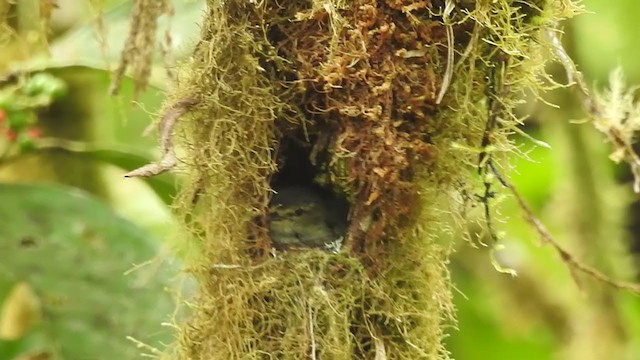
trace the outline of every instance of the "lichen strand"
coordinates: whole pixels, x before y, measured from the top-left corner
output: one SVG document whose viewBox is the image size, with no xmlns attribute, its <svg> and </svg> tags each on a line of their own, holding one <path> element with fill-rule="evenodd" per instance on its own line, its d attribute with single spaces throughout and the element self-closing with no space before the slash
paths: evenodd
<svg viewBox="0 0 640 360">
<path fill-rule="evenodd" d="M 473 180 L 480 152 L 492 158 L 513 148 L 506 138 L 517 122 L 510 110 L 523 88 L 534 84 L 542 66 L 532 66 L 541 49 L 531 41 L 536 31 L 547 21 L 557 21 L 568 3 L 556 1 L 554 6 L 516 7 L 513 1 L 414 1 L 388 0 L 279 1 L 210 0 L 200 40 L 190 61 L 182 66 L 181 85 L 167 105 L 186 98 L 200 99 L 182 126 L 189 180 L 176 205 L 183 216 L 185 232 L 200 253 L 191 269 L 200 285 L 200 295 L 192 301 L 193 318 L 181 328 L 178 359 L 440 359 L 448 357 L 442 345 L 446 324 L 451 322 L 450 283 L 446 267 L 453 232 L 451 219 L 460 218 L 460 199 L 475 202 Z M 308 149 L 318 169 L 325 171 L 324 184 L 344 192 L 351 203 L 351 224 L 345 249 L 338 255 L 315 250 L 271 254 L 265 223 L 271 185 L 282 160 L 279 147 L 288 143 Z M 442 102 L 436 103 L 442 87 L 448 88 Z M 452 83 L 442 74 L 453 69 Z"/>
<path fill-rule="evenodd" d="M 135 82 L 134 87 L 134 91 L 136 96 L 145 89 L 148 84 L 151 73 L 153 58 L 157 46 L 156 42 L 157 22 L 159 17 L 164 14 L 170 14 L 173 12 L 170 1 L 164 0 L 135 0 L 133 6 L 131 17 L 131 23 L 129 31 L 118 67 L 115 72 L 110 89 L 111 94 L 117 94 L 120 89 L 121 82 L 128 68 L 131 67 L 131 74 Z"/>
</svg>

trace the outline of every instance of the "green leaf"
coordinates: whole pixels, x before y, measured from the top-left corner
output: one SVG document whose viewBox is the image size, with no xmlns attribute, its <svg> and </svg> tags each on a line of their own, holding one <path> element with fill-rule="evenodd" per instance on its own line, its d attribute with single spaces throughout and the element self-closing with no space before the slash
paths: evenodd
<svg viewBox="0 0 640 360">
<path fill-rule="evenodd" d="M 117 148 L 108 148 L 80 142 L 58 140 L 54 142 L 41 141 L 37 149 L 45 151 L 50 150 L 61 151 L 80 156 L 108 163 L 126 170 L 131 170 L 142 166 L 154 161 L 153 157 L 146 155 L 142 155 L 139 151 L 121 146 Z M 156 193 L 163 201 L 165 204 L 170 205 L 176 193 L 176 180 L 172 173 L 167 173 L 152 177 L 142 178 Z"/>
<path fill-rule="evenodd" d="M 121 146 L 115 147 L 102 146 L 83 142 L 49 138 L 45 139 L 33 140 L 25 134 L 20 134 L 19 139 L 19 143 L 22 151 L 31 155 L 38 152 L 47 152 L 54 151 L 58 153 L 66 153 L 77 157 L 100 161 L 112 165 L 116 166 L 124 170 L 131 170 L 141 167 L 154 161 L 153 157 L 149 155 L 144 155 L 140 151 L 130 147 Z M 142 178 L 154 191 L 165 204 L 170 205 L 177 192 L 176 182 L 178 181 L 172 173 L 165 173 L 157 176 Z M 23 154 L 19 154 L 12 158 L 5 160 L 5 164 L 11 161 L 16 161 L 20 159 Z"/>
<path fill-rule="evenodd" d="M 6 118 L 7 116 L 7 122 L 10 128 L 16 131 L 21 131 L 29 125 L 34 122 L 34 117 L 32 112 L 27 110 L 20 110 L 18 111 L 7 111 Z"/>
<path fill-rule="evenodd" d="M 30 77 L 26 82 L 23 89 L 25 95 L 34 97 L 43 95 L 51 99 L 60 98 L 66 93 L 67 89 L 66 84 L 61 80 L 48 73 L 37 73 Z"/>
<path fill-rule="evenodd" d="M 166 291 L 167 280 L 176 273 L 160 261 L 151 262 L 154 266 L 141 267 L 127 275 L 133 267 L 154 259 L 157 255 L 158 241 L 128 221 L 113 213 L 108 207 L 86 194 L 75 189 L 44 185 L 0 185 L 0 217 L 3 221 L 0 232 L 0 300 L 5 299 L 9 290 L 18 282 L 27 282 L 34 290 L 41 304 L 43 317 L 41 321 L 19 340 L 20 352 L 47 351 L 56 358 L 77 359 L 139 359 L 141 351 L 126 337 L 131 337 L 157 348 L 172 339 L 172 330 L 160 327 L 161 322 L 167 321 L 175 308 L 172 298 Z M 16 342 L 0 342 L 0 354 L 15 353 Z"/>
</svg>

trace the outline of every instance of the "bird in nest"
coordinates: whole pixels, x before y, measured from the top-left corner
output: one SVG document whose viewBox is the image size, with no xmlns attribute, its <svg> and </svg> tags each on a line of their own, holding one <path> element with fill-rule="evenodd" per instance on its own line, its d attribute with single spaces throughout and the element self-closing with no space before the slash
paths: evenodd
<svg viewBox="0 0 640 360">
<path fill-rule="evenodd" d="M 274 247 L 282 249 L 299 248 L 320 248 L 330 252 L 337 253 L 340 249 L 342 241 L 347 231 L 349 206 L 345 200 L 337 197 L 329 192 L 320 190 L 310 186 L 289 186 L 277 189 L 271 200 L 269 211 L 269 231 Z"/>
</svg>

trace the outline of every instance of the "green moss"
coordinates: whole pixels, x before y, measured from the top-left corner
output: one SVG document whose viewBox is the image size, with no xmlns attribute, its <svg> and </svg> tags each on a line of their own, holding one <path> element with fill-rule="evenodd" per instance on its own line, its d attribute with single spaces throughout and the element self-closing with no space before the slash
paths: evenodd
<svg viewBox="0 0 640 360">
<path fill-rule="evenodd" d="M 454 2 L 370 1 L 297 2 L 210 0 L 200 40 L 192 57 L 182 68 L 180 84 L 169 103 L 188 97 L 201 99 L 181 128 L 186 150 L 183 161 L 190 178 L 177 203 L 177 212 L 183 216 L 185 237 L 202 252 L 191 268 L 200 285 L 200 294 L 190 303 L 194 317 L 181 327 L 178 359 L 357 358 L 436 359 L 448 357 L 441 343 L 453 315 L 446 263 L 453 239 L 466 203 L 476 202 L 476 171 L 479 159 L 498 161 L 514 149 L 507 137 L 519 122 L 511 112 L 525 88 L 541 89 L 540 77 L 544 74 L 540 43 L 533 40 L 541 24 L 556 20 L 566 9 L 557 6 L 542 9 L 539 1 L 523 11 L 511 1 L 479 1 L 456 7 Z M 271 179 L 282 165 L 277 154 L 286 142 L 295 142 L 319 157 L 316 166 L 325 185 L 351 195 L 351 223 L 343 252 L 334 255 L 310 249 L 273 254 L 266 228 Z M 531 14 L 549 21 L 530 21 Z M 442 5 L 455 5 L 443 14 Z"/>
</svg>

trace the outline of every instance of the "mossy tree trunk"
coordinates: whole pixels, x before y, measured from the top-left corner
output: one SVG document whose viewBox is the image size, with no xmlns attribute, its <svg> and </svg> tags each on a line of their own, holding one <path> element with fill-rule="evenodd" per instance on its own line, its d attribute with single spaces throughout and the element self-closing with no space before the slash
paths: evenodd
<svg viewBox="0 0 640 360">
<path fill-rule="evenodd" d="M 180 84 L 169 103 L 194 99 L 181 127 L 187 152 L 183 156 L 190 178 L 177 203 L 184 220 L 185 235 L 201 254 L 192 268 L 201 290 L 193 303 L 193 317 L 182 329 L 178 351 L 182 359 L 267 359 L 271 358 L 352 359 L 436 359 L 448 357 L 441 341 L 453 321 L 447 261 L 450 249 L 466 220 L 466 211 L 493 196 L 488 168 L 498 168 L 512 147 L 507 137 L 519 122 L 510 112 L 526 88 L 538 89 L 544 65 L 542 41 L 536 40 L 537 32 L 572 14 L 571 1 L 421 1 L 381 0 L 281 1 L 209 0 L 200 40 L 191 59 L 181 67 Z M 348 227 L 340 251 L 306 248 L 276 250 L 269 234 L 271 189 L 292 185 L 320 188 L 349 203 Z"/>
</svg>

